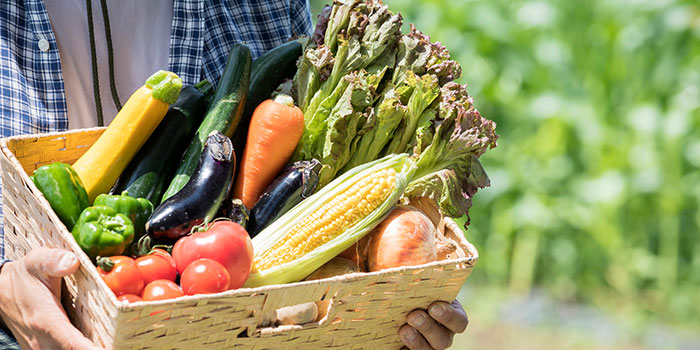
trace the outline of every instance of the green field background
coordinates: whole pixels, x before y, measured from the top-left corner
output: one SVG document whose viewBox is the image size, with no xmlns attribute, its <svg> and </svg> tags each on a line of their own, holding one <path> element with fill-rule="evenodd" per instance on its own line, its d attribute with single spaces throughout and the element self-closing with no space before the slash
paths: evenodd
<svg viewBox="0 0 700 350">
<path fill-rule="evenodd" d="M 475 196 L 467 238 L 480 250 L 480 259 L 461 296 L 471 317 L 474 339 L 497 342 L 476 325 L 483 321 L 497 328 L 502 320 L 492 311 L 503 310 L 504 303 L 537 295 L 552 305 L 578 305 L 639 334 L 648 334 L 648 328 L 660 324 L 670 330 L 700 330 L 700 129 L 700 4 L 695 1 L 651 0 L 540 0 L 536 1 L 386 0 L 391 10 L 402 13 L 405 24 L 413 23 L 435 41 L 443 42 L 463 68 L 462 78 L 482 115 L 498 123 L 499 145 L 481 158 L 493 185 Z M 469 340 L 469 333 L 458 337 L 454 348 L 497 348 Z M 547 337 L 534 328 L 524 330 L 541 344 L 560 341 L 562 336 Z M 316 15 L 327 1 L 311 0 L 312 12 Z M 557 348 L 576 348 L 572 343 L 564 343 Z M 586 340 L 585 330 L 579 335 Z"/>
</svg>

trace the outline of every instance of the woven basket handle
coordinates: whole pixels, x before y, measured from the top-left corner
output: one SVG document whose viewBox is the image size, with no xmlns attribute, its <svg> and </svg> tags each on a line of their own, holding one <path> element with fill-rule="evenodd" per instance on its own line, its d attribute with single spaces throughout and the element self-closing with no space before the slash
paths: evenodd
<svg viewBox="0 0 700 350">
<path fill-rule="evenodd" d="M 333 283 L 314 281 L 303 282 L 295 287 L 293 291 L 286 289 L 274 289 L 267 291 L 262 308 L 262 313 L 256 329 L 248 329 L 250 335 L 258 331 L 263 335 L 275 334 L 312 327 L 322 327 L 334 320 L 337 313 L 337 307 L 342 304 L 337 287 L 341 285 L 340 280 L 347 279 L 348 275 L 333 277 L 339 280 L 338 283 Z M 300 321 L 304 324 L 289 324 L 290 320 L 294 322 Z M 313 307 L 315 313 L 311 316 L 308 310 Z M 289 314 L 299 312 L 298 318 Z M 279 325 L 274 325 L 276 320 Z"/>
</svg>

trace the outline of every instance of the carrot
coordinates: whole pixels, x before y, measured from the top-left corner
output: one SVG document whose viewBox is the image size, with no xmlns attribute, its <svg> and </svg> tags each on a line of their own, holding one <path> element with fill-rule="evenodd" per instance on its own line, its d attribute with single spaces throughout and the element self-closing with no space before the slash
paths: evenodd
<svg viewBox="0 0 700 350">
<path fill-rule="evenodd" d="M 291 157 L 301 137 L 304 127 L 304 120 L 302 111 L 294 105 L 292 98 L 286 95 L 279 95 L 273 100 L 263 101 L 255 110 L 251 118 L 246 145 L 242 157 L 239 173 L 234 186 L 233 197 L 240 198 L 247 208 L 252 208 L 266 187 L 284 167 Z"/>
</svg>

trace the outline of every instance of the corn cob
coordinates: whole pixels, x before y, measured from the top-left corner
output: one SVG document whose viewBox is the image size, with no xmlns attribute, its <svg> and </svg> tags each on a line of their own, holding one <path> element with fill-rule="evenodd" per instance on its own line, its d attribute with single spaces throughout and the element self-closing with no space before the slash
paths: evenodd
<svg viewBox="0 0 700 350">
<path fill-rule="evenodd" d="M 302 279 L 360 239 L 385 217 L 397 203 L 407 185 L 407 178 L 415 172 L 414 163 L 407 154 L 389 156 L 373 162 L 354 168 L 332 182 L 317 193 L 308 198 L 270 225 L 253 239 L 255 255 L 253 269 L 245 287 L 251 287 L 272 284 L 294 282 Z"/>
<path fill-rule="evenodd" d="M 352 226 L 380 206 L 383 201 L 387 199 L 394 187 L 396 179 L 396 171 L 390 168 L 378 171 L 358 180 L 341 194 L 330 199 L 321 208 L 305 218 L 272 247 L 255 259 L 254 265 L 257 270 L 264 270 L 274 266 L 290 262 L 310 252 L 340 235 L 344 229 Z"/>
</svg>

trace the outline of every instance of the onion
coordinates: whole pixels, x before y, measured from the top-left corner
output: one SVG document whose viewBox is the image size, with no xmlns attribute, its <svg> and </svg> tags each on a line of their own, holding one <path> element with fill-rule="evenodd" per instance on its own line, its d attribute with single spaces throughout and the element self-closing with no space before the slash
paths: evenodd
<svg viewBox="0 0 700 350">
<path fill-rule="evenodd" d="M 362 240 L 359 242 L 354 244 L 337 256 L 339 257 L 347 259 L 353 262 L 356 268 L 360 271 L 365 272 L 367 271 L 365 262 L 366 250 L 366 240 Z M 362 246 L 362 250 L 358 243 L 364 243 Z"/>
<path fill-rule="evenodd" d="M 356 250 L 359 256 L 365 255 L 365 261 L 368 271 L 375 271 L 402 266 L 412 266 L 424 264 L 444 258 L 450 252 L 457 248 L 439 235 L 435 226 L 425 213 L 414 207 L 406 205 L 400 205 L 367 236 L 360 241 Z"/>
</svg>

